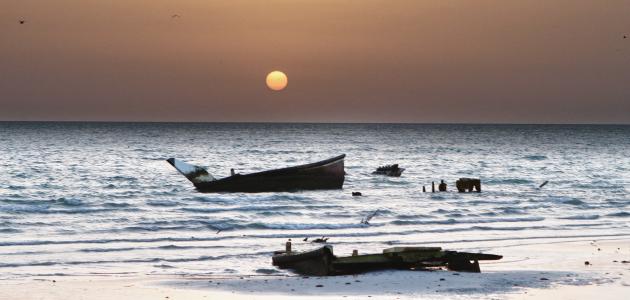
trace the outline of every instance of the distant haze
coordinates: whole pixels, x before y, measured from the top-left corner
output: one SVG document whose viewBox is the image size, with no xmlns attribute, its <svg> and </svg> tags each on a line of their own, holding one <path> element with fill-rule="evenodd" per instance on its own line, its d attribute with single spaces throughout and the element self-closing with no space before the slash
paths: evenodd
<svg viewBox="0 0 630 300">
<path fill-rule="evenodd" d="M 630 123 L 630 1 L 530 0 L 412 0 L 408 1 L 280 0 L 241 1 L 181 0 L 4 0 L 0 8 L 0 120 L 195 121 L 354 122 Z M 269 91 L 264 78 L 271 70 L 283 70 L 289 77 L 288 87 L 280 92 Z"/>
</svg>

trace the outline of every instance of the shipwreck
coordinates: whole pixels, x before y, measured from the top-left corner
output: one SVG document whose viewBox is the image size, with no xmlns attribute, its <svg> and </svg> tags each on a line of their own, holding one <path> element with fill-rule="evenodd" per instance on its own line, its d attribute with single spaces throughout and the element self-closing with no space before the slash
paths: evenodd
<svg viewBox="0 0 630 300">
<path fill-rule="evenodd" d="M 400 177 L 405 168 L 400 168 L 398 164 L 393 164 L 391 165 L 387 165 L 378 167 L 372 174 L 383 175 L 394 177 Z"/>
<path fill-rule="evenodd" d="M 169 163 L 190 181 L 191 181 L 197 190 L 201 192 L 273 192 L 307 190 L 334 189 L 342 189 L 345 177 L 344 163 L 345 153 L 336 157 L 313 163 L 253 173 L 247 174 L 233 174 L 228 177 L 217 179 L 208 173 L 206 169 L 202 167 L 191 165 L 175 158 L 170 158 L 166 160 Z"/>
<path fill-rule="evenodd" d="M 444 250 L 440 247 L 396 247 L 384 249 L 382 253 L 359 255 L 355 249 L 351 256 L 334 256 L 332 246 L 328 245 L 311 251 L 301 252 L 291 251 L 291 245 L 288 241 L 286 250 L 273 252 L 272 264 L 282 269 L 289 269 L 301 275 L 324 276 L 357 274 L 372 271 L 391 269 L 406 270 L 426 270 L 444 268 L 452 271 L 471 272 L 480 272 L 479 261 L 484 260 L 500 260 L 502 255 L 463 252 Z"/>
</svg>

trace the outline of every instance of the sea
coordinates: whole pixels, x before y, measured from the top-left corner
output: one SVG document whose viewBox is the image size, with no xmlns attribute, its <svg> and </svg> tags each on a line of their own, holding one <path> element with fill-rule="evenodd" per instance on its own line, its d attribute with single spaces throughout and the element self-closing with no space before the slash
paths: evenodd
<svg viewBox="0 0 630 300">
<path fill-rule="evenodd" d="M 393 246 L 439 246 L 453 250 L 490 251 L 496 247 L 534 243 L 541 240 L 611 238 L 630 236 L 630 125 L 489 125 L 467 124 L 294 124 L 272 123 L 105 123 L 83 122 L 0 122 L 0 279 L 56 275 L 229 275 L 288 274 L 271 266 L 271 255 L 290 239 L 294 250 L 307 250 L 322 246 L 311 241 L 325 236 L 336 254 L 379 252 Z M 231 167 L 242 174 L 324 160 L 345 153 L 345 185 L 339 190 L 256 193 L 200 193 L 165 160 L 172 157 L 204 167 L 216 178 L 229 176 Z M 454 181 L 463 177 L 482 179 L 482 193 L 457 193 Z M 398 178 L 371 174 L 378 166 L 396 163 L 406 171 Z M 431 193 L 431 183 L 447 182 L 448 191 Z M 360 222 L 370 215 L 374 215 L 367 224 Z M 363 196 L 353 197 L 352 192 L 361 192 Z"/>
</svg>

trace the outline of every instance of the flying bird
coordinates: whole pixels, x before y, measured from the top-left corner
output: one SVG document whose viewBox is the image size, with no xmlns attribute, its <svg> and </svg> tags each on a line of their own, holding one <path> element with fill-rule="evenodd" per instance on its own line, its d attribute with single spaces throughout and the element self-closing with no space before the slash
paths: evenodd
<svg viewBox="0 0 630 300">
<path fill-rule="evenodd" d="M 364 224 L 369 225 L 369 221 L 380 211 L 378 210 L 375 211 L 371 213 L 367 216 L 361 220 L 360 224 Z"/>
<path fill-rule="evenodd" d="M 538 187 L 540 188 L 544 187 L 547 183 L 548 184 L 549 181 L 545 181 Z"/>
</svg>

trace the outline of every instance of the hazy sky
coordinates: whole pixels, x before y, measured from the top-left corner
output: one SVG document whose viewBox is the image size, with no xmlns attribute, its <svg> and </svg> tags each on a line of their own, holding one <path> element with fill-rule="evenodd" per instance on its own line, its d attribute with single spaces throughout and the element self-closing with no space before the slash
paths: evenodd
<svg viewBox="0 0 630 300">
<path fill-rule="evenodd" d="M 630 1 L 626 0 L 467 0 L 357 1 L 291 0 L 2 0 L 0 7 L 0 120 L 207 121 L 396 122 L 621 123 L 630 123 Z M 283 92 L 272 92 L 265 85 L 265 75 L 276 68 L 288 74 L 289 85 Z"/>
</svg>

